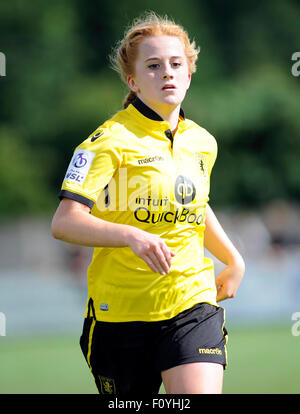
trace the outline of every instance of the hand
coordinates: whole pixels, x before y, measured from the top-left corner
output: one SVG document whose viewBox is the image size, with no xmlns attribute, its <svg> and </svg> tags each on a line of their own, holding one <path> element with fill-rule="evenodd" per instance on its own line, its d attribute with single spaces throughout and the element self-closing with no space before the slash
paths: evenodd
<svg viewBox="0 0 300 414">
<path fill-rule="evenodd" d="M 241 263 L 236 263 L 229 265 L 216 277 L 215 282 L 217 289 L 217 296 L 216 301 L 218 302 L 230 298 L 234 298 L 244 275 L 245 270 L 245 266 L 243 262 L 239 262 Z"/>
<path fill-rule="evenodd" d="M 164 240 L 157 235 L 132 227 L 131 231 L 128 237 L 128 245 L 137 256 L 144 260 L 151 270 L 157 273 L 164 275 L 168 273 L 170 269 L 171 265 L 171 259 L 175 254 L 169 249 Z"/>
</svg>

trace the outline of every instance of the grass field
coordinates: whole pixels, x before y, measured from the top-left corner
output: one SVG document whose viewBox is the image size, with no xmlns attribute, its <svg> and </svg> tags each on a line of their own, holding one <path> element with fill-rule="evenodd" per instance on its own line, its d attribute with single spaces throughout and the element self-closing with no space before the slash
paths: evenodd
<svg viewBox="0 0 300 414">
<path fill-rule="evenodd" d="M 44 337 L 10 339 L 6 337 L 0 337 L 0 393 L 17 394 L 63 393 L 74 394 L 97 393 L 92 377 L 80 350 L 77 337 L 42 336 Z M 270 326 L 266 327 L 241 329 L 230 329 L 228 348 L 229 364 L 224 376 L 224 394 L 233 393 L 273 393 L 277 394 L 300 393 L 300 337 L 292 336 L 290 327 Z M 164 393 L 163 386 L 160 393 Z"/>
</svg>

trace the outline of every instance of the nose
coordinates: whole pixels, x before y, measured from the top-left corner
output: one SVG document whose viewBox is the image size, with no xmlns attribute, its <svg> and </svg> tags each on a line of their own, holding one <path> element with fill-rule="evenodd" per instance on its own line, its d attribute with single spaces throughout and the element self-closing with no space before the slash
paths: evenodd
<svg viewBox="0 0 300 414">
<path fill-rule="evenodd" d="M 165 64 L 164 69 L 162 73 L 162 78 L 165 80 L 173 79 L 174 77 L 171 71 L 171 69 L 167 64 L 166 66 Z"/>
<path fill-rule="evenodd" d="M 173 79 L 174 77 L 172 74 L 166 73 L 163 75 L 163 79 L 166 80 Z"/>
</svg>

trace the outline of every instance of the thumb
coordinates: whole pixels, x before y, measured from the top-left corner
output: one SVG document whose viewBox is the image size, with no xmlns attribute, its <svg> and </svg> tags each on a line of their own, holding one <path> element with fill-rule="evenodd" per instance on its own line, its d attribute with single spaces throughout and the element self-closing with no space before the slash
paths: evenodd
<svg viewBox="0 0 300 414">
<path fill-rule="evenodd" d="M 223 284 L 222 277 L 217 277 L 215 280 L 216 290 L 217 288 L 217 294 L 216 301 L 218 302 L 223 300 L 227 298 L 226 297 L 225 286 Z"/>
<path fill-rule="evenodd" d="M 219 286 L 218 288 L 217 286 L 217 292 L 216 301 L 219 302 L 223 300 L 227 299 L 227 295 L 225 289 L 224 290 L 223 286 Z"/>
</svg>

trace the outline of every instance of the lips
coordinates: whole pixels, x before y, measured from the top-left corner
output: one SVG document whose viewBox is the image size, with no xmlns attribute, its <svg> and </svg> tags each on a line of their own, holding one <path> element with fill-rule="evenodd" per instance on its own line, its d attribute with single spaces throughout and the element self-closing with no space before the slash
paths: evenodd
<svg viewBox="0 0 300 414">
<path fill-rule="evenodd" d="M 176 89 L 175 85 L 171 84 L 167 84 L 163 86 L 162 89 L 163 90 L 171 90 Z"/>
</svg>

